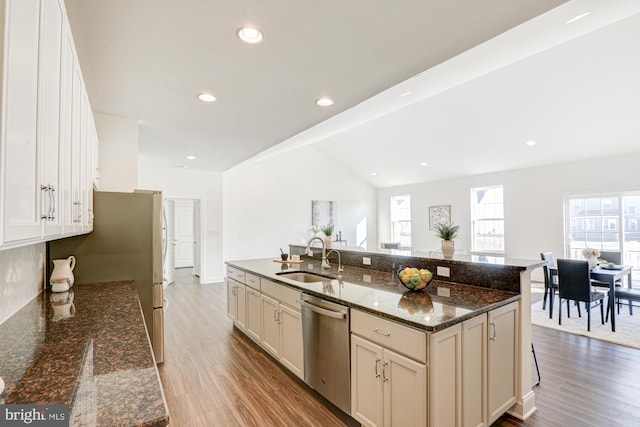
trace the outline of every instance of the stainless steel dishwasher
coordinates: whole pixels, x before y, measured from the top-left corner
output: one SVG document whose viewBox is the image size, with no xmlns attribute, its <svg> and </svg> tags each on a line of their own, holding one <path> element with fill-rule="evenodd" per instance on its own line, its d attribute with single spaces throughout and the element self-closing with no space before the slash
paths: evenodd
<svg viewBox="0 0 640 427">
<path fill-rule="evenodd" d="M 328 400 L 347 414 L 351 415 L 350 356 L 350 329 L 349 308 L 345 306 L 303 293 L 300 301 L 302 316 L 304 351 L 305 382 Z"/>
</svg>

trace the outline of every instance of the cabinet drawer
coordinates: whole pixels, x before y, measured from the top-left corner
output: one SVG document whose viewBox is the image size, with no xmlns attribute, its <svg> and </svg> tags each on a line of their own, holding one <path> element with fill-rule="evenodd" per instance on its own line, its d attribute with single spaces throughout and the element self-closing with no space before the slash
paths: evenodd
<svg viewBox="0 0 640 427">
<path fill-rule="evenodd" d="M 427 356 L 427 346 L 426 333 L 422 331 L 357 310 L 351 309 L 351 332 L 385 347 L 407 356 L 419 362 L 426 363 Z"/>
<path fill-rule="evenodd" d="M 245 283 L 245 272 L 242 270 L 235 268 L 236 267 L 227 266 L 227 276 L 234 279 L 239 282 L 244 283 Z"/>
<path fill-rule="evenodd" d="M 245 284 L 248 286 L 257 290 L 260 290 L 260 278 L 257 276 L 253 274 L 249 273 L 245 273 Z"/>
<path fill-rule="evenodd" d="M 262 293 L 268 295 L 277 300 L 290 306 L 300 312 L 300 306 L 298 302 L 300 298 L 300 291 L 295 290 L 284 285 L 279 284 L 263 278 L 260 279 Z"/>
</svg>

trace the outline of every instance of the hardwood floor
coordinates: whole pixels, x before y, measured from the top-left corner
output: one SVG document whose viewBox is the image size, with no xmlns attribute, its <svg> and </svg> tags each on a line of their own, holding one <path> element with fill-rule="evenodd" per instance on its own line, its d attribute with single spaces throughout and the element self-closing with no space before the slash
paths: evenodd
<svg viewBox="0 0 640 427">
<path fill-rule="evenodd" d="M 346 426 L 346 422 L 319 401 L 317 395 L 300 381 L 290 375 L 243 334 L 235 330 L 226 315 L 226 289 L 224 283 L 200 285 L 190 276 L 190 269 L 177 270 L 177 280 L 164 291 L 169 303 L 165 316 L 165 363 L 159 368 L 170 413 L 171 426 L 297 426 Z M 535 389 L 537 410 L 525 423 L 507 416 L 494 423 L 494 427 L 520 426 L 531 427 L 640 426 L 640 350 L 623 347 L 540 327 L 533 326 L 533 338 L 543 382 Z"/>
</svg>

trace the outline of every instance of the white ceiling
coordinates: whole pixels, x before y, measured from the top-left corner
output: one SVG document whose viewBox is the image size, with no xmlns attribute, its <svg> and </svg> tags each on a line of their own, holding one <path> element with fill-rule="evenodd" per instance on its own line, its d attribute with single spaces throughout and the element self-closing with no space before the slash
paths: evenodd
<svg viewBox="0 0 640 427">
<path fill-rule="evenodd" d="M 640 14 L 640 2 L 633 0 L 574 0 L 529 21 L 564 0 L 404 0 L 391 2 L 386 0 L 264 1 L 174 0 L 65 0 L 94 112 L 134 118 L 140 121 L 140 160 L 158 165 L 222 171 L 250 158 L 258 159 L 309 142 L 378 187 L 382 187 L 574 160 L 591 156 L 637 151 L 640 139 L 640 87 L 636 76 L 640 75 Z M 257 24 L 266 34 L 260 45 L 243 45 L 234 33 L 244 23 Z M 219 98 L 212 105 L 199 102 L 195 94 L 209 90 Z M 322 109 L 313 103 L 321 95 L 334 97 L 336 105 Z M 592 14 L 570 25 L 563 22 L 584 10 L 593 10 Z M 533 149 L 523 145 L 530 138 L 539 142 Z M 192 153 L 198 160 L 185 160 Z"/>
</svg>

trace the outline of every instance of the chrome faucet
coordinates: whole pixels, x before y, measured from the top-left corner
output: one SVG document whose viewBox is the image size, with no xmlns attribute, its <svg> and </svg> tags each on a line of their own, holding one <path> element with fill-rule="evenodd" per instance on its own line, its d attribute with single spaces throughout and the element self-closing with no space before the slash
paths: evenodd
<svg viewBox="0 0 640 427">
<path fill-rule="evenodd" d="M 306 246 L 305 253 L 305 255 L 309 255 L 308 256 L 312 255 L 312 250 L 311 252 L 310 246 L 313 240 L 317 240 L 316 239 L 320 241 L 322 245 L 322 257 L 321 268 L 324 269 L 329 269 L 330 267 L 329 263 L 327 261 L 327 257 L 325 243 L 323 239 L 317 236 L 312 236 L 309 240 Z"/>
<path fill-rule="evenodd" d="M 329 250 L 326 255 L 327 257 L 327 264 L 329 264 L 328 258 L 331 253 L 336 253 L 338 257 L 338 267 L 337 272 L 340 273 L 344 271 L 344 270 L 341 264 L 341 257 L 340 252 L 334 249 Z M 341 274 L 337 277 L 340 279 L 341 278 Z"/>
</svg>

